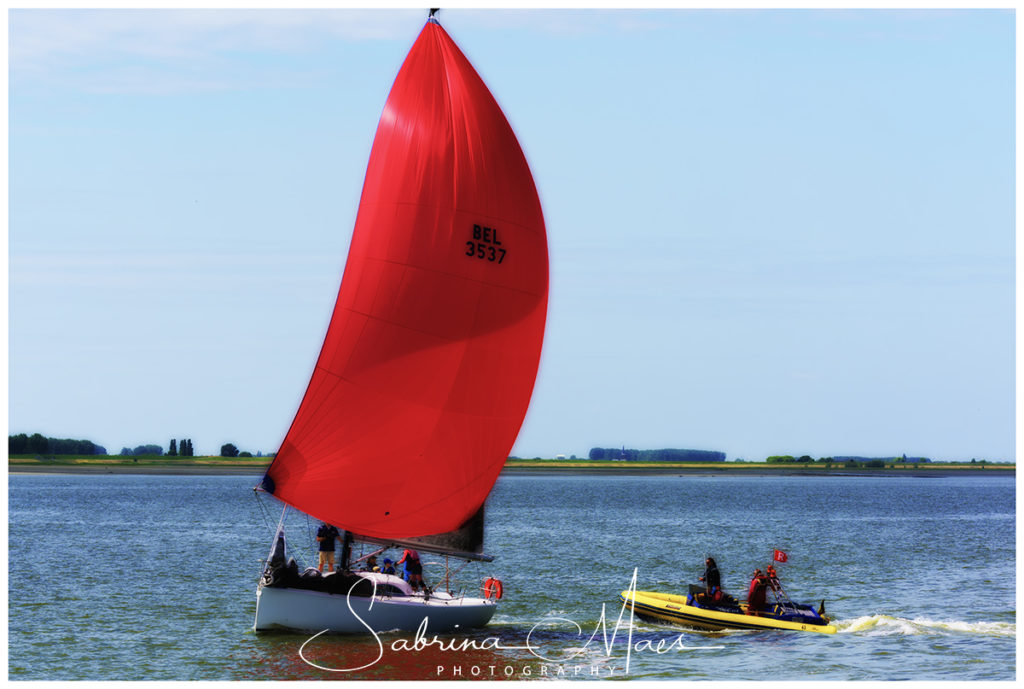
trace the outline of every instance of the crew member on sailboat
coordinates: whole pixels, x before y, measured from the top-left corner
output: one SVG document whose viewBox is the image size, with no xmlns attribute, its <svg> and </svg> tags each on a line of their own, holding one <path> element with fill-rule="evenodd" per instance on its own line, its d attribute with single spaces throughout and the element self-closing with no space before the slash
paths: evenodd
<svg viewBox="0 0 1024 689">
<path fill-rule="evenodd" d="M 426 589 L 422 576 L 422 565 L 417 551 L 413 549 L 405 549 L 402 556 L 396 564 L 400 565 L 405 563 L 405 577 L 414 591 L 418 590 L 421 585 Z"/>
<path fill-rule="evenodd" d="M 324 564 L 328 564 L 328 572 L 335 572 L 335 544 L 340 535 L 337 528 L 323 521 L 317 532 L 316 539 L 318 543 L 318 571 L 323 572 Z"/>
</svg>

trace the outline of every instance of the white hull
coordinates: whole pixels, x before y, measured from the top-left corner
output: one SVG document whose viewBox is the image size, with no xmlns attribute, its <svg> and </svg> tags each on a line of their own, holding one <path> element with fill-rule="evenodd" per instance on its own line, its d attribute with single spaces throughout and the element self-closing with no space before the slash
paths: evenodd
<svg viewBox="0 0 1024 689">
<path fill-rule="evenodd" d="M 486 626 L 496 610 L 496 601 L 480 598 L 456 598 L 440 593 L 425 599 L 422 595 L 357 597 L 311 590 L 260 586 L 257 591 L 257 607 L 254 629 L 260 631 L 279 629 L 310 632 L 359 633 L 381 632 L 395 630 L 416 631 L 426 616 L 427 621 L 426 632 L 432 634 Z"/>
</svg>

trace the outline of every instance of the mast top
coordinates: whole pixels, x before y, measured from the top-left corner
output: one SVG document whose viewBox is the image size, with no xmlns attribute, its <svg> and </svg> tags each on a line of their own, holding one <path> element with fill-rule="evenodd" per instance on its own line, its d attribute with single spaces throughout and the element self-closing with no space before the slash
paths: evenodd
<svg viewBox="0 0 1024 689">
<path fill-rule="evenodd" d="M 428 21 L 435 23 L 439 23 L 436 17 L 436 13 L 440 11 L 440 8 L 430 8 L 429 11 Z"/>
</svg>

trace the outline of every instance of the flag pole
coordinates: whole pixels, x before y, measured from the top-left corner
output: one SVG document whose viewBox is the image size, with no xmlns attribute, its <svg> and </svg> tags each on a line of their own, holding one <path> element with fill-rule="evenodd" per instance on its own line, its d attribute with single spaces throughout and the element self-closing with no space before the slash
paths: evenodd
<svg viewBox="0 0 1024 689">
<path fill-rule="evenodd" d="M 782 585 L 777 574 L 769 579 L 769 584 L 778 605 L 784 608 L 787 602 L 794 611 L 796 607 Z M 771 572 L 775 572 L 775 562 L 781 564 L 788 561 L 788 555 L 784 552 L 774 547 L 772 557 L 772 564 L 768 566 Z"/>
</svg>

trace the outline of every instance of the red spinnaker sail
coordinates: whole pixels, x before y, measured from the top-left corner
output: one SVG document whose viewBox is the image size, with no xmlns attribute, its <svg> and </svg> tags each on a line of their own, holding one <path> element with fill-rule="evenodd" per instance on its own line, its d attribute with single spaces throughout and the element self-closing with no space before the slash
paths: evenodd
<svg viewBox="0 0 1024 689">
<path fill-rule="evenodd" d="M 526 160 L 505 117 L 475 70 L 443 29 L 430 20 L 416 40 L 395 81 L 376 132 L 342 284 L 323 347 L 303 401 L 262 486 L 277 498 L 315 517 L 358 534 L 388 539 L 451 531 L 473 516 L 489 494 L 522 424 L 536 378 L 546 316 L 548 281 L 547 243 L 541 207 Z"/>
</svg>

